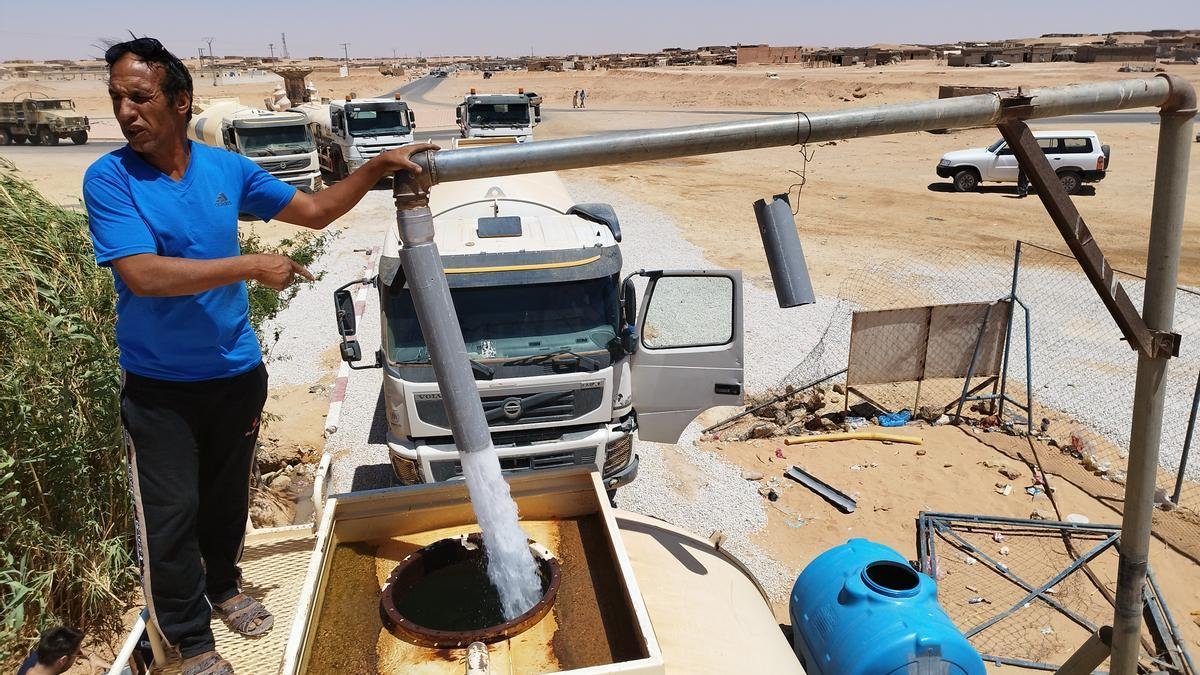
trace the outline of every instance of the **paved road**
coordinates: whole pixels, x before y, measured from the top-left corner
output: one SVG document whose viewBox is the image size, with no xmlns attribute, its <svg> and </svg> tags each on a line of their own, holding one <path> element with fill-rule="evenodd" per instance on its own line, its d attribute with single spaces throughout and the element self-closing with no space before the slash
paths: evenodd
<svg viewBox="0 0 1200 675">
<path fill-rule="evenodd" d="M 437 78 L 430 76 L 425 76 L 378 96 L 382 98 L 391 97 L 398 93 L 408 100 L 425 105 L 438 106 L 450 106 L 451 104 L 427 100 L 424 95 L 445 81 L 445 78 Z"/>
</svg>

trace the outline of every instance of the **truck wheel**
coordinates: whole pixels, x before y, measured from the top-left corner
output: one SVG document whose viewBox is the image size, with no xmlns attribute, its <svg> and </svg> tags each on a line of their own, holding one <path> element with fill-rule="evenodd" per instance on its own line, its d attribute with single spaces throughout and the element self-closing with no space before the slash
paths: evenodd
<svg viewBox="0 0 1200 675">
<path fill-rule="evenodd" d="M 1079 192 L 1082 182 L 1079 174 L 1072 171 L 1064 171 L 1058 175 L 1059 180 L 1063 188 L 1069 195 L 1073 195 Z"/>
<path fill-rule="evenodd" d="M 37 133 L 29 135 L 26 137 L 30 145 L 41 145 L 41 137 Z"/>
<path fill-rule="evenodd" d="M 973 169 L 963 169 L 955 173 L 953 180 L 956 191 L 963 192 L 969 192 L 977 190 L 980 180 L 978 175 Z"/>
<path fill-rule="evenodd" d="M 0 145 L 8 145 L 12 144 L 12 138 L 7 130 L 3 129 L 0 129 Z"/>
<path fill-rule="evenodd" d="M 88 139 L 88 135 L 86 131 L 79 131 L 73 133 L 70 137 L 72 142 L 77 145 L 82 145 L 87 143 Z"/>
<path fill-rule="evenodd" d="M 59 141 L 58 137 L 48 129 L 43 128 L 38 135 L 39 144 L 50 146 L 57 145 Z"/>
</svg>

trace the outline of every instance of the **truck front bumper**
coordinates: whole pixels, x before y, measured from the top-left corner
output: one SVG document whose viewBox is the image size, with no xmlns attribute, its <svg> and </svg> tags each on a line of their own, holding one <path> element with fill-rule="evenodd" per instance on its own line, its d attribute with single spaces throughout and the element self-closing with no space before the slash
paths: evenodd
<svg viewBox="0 0 1200 675">
<path fill-rule="evenodd" d="M 936 172 L 939 177 L 944 178 L 951 178 L 954 174 L 956 170 L 956 167 L 948 166 L 942 166 L 940 165 L 936 167 Z"/>
<path fill-rule="evenodd" d="M 602 479 L 602 481 L 606 490 L 614 490 L 631 482 L 636 478 L 640 460 L 639 456 L 635 453 L 626 467 L 613 475 Z"/>
</svg>

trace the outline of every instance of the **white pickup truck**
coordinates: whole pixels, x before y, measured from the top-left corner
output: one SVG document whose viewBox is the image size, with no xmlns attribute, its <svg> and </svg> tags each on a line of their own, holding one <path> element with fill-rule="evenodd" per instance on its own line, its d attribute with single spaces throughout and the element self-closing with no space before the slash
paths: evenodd
<svg viewBox="0 0 1200 675">
<path fill-rule="evenodd" d="M 1110 157 L 1110 146 L 1100 144 L 1097 134 L 1093 131 L 1039 131 L 1034 134 L 1068 194 L 1077 194 L 1083 183 L 1100 181 L 1105 177 Z M 965 192 L 976 190 L 981 182 L 1017 183 L 1018 167 L 1015 155 L 1004 140 L 1000 139 L 985 148 L 955 151 L 943 155 L 936 169 L 938 176 L 952 179 L 956 191 Z"/>
</svg>

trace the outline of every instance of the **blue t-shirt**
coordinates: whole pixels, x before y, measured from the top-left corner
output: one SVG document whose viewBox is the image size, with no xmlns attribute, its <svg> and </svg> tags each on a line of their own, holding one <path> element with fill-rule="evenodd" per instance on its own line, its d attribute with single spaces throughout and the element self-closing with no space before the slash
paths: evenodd
<svg viewBox="0 0 1200 675">
<path fill-rule="evenodd" d="M 237 233 L 238 213 L 247 213 L 268 221 L 291 201 L 296 191 L 241 155 L 190 141 L 190 162 L 182 179 L 177 182 L 142 159 L 127 145 L 102 157 L 91 165 L 84 176 L 83 191 L 97 264 L 105 266 L 122 257 L 148 253 L 166 257 L 213 259 L 240 255 Z M 248 318 L 248 299 L 245 283 L 240 282 L 186 296 L 164 297 L 138 297 L 128 288 L 114 269 L 118 316 L 116 330 L 121 366 L 128 371 L 149 378 L 177 381 L 195 381 L 236 376 L 255 368 L 261 361 L 261 350 Z"/>
</svg>

